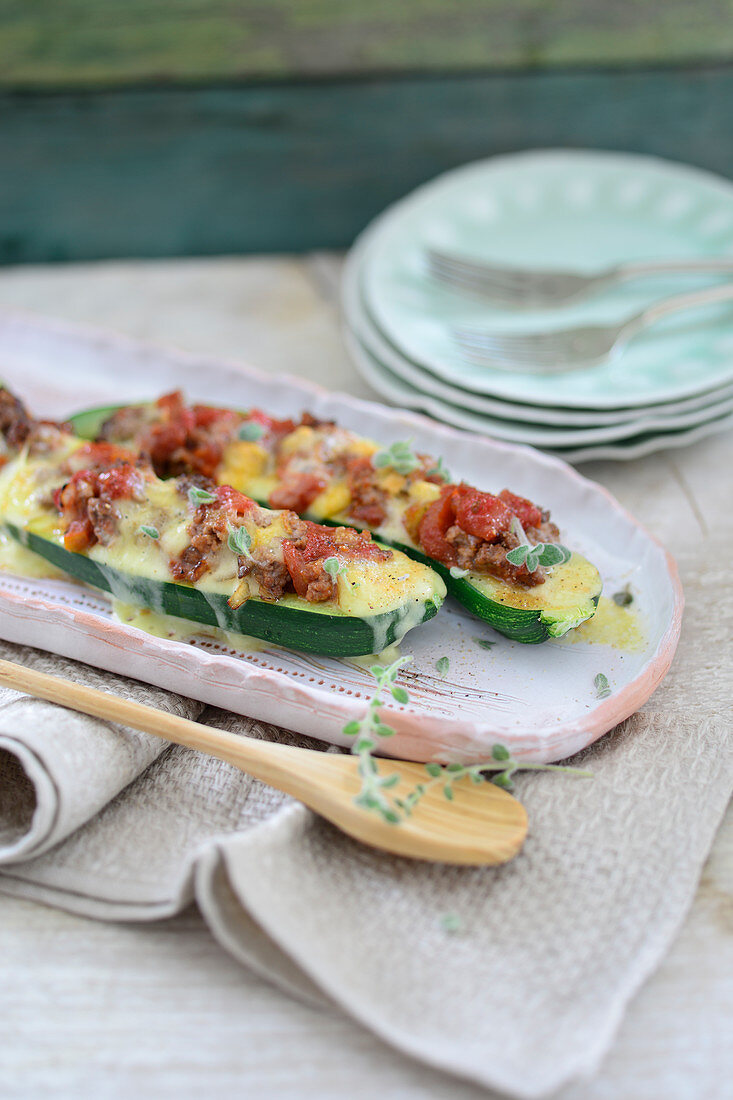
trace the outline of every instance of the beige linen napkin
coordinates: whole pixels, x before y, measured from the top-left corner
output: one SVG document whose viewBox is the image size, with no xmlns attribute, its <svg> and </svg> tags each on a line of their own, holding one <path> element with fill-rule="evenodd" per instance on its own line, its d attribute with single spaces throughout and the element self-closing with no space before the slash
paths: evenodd
<svg viewBox="0 0 733 1100">
<path fill-rule="evenodd" d="M 167 748 L 159 739 L 109 723 L 105 723 L 0 687 L 0 862 L 9 863 L 27 859 L 49 849 L 90 819 Z M 204 706 L 160 689 L 84 666 L 64 658 L 0 641 L 0 657 L 162 709 L 195 720 Z"/>
<path fill-rule="evenodd" d="M 521 857 L 505 868 L 464 869 L 399 860 L 365 849 L 283 796 L 221 762 L 173 747 L 144 766 L 145 753 L 127 749 L 125 776 L 98 814 L 90 797 L 80 808 L 98 753 L 110 753 L 107 726 L 87 721 L 77 729 L 76 767 L 21 771 L 25 743 L 38 751 L 36 727 L 71 721 L 66 711 L 27 700 L 9 712 L 23 722 L 11 729 L 6 711 L 2 724 L 16 763 L 4 770 L 0 790 L 5 826 L 18 850 L 32 788 L 39 817 L 48 803 L 73 806 L 66 819 L 89 819 L 52 850 L 39 835 L 36 856 L 5 866 L 0 889 L 99 918 L 146 920 L 174 913 L 195 896 L 216 938 L 236 957 L 300 996 L 339 1005 L 396 1047 L 430 1064 L 519 1097 L 541 1096 L 598 1066 L 630 997 L 665 953 L 691 902 L 702 864 L 733 786 L 733 756 L 727 719 L 669 706 L 638 714 L 582 755 L 593 781 L 541 774 L 520 778 L 518 793 L 529 809 L 532 831 Z M 309 743 L 264 724 L 207 709 L 201 720 L 247 735 Z M 78 679 L 98 680 L 163 704 L 164 694 L 72 665 Z M 7 646 L 4 655 L 30 663 L 42 660 L 35 652 Z M 48 667 L 68 674 L 69 663 L 46 657 Z M 449 931 L 444 918 L 450 915 L 459 928 Z M 65 796 L 48 802 L 61 785 Z"/>
</svg>

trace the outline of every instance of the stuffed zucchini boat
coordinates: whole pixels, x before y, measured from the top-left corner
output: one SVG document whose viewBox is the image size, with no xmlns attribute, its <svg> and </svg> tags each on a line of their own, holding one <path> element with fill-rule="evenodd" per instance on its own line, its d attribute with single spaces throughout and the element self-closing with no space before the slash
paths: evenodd
<svg viewBox="0 0 733 1100">
<path fill-rule="evenodd" d="M 312 520 L 361 528 L 440 573 L 450 593 L 471 612 L 511 639 L 532 644 L 563 635 L 594 615 L 603 585 L 595 565 L 560 545 L 560 533 L 546 510 L 504 488 L 497 496 L 451 480 L 442 462 L 414 452 L 408 443 L 394 443 L 388 448 L 306 413 L 298 421 L 276 419 L 257 409 L 242 412 L 202 405 L 187 405 L 178 391 L 146 404 L 90 410 L 72 417 L 73 429 L 84 437 L 125 445 L 147 458 L 161 477 L 196 473 L 233 486 L 270 507 L 288 508 Z"/>
<path fill-rule="evenodd" d="M 434 571 L 397 551 L 376 544 L 368 533 L 301 520 L 293 511 L 265 509 L 236 489 L 186 475 L 162 481 L 137 455 L 109 443 L 87 443 L 55 426 L 28 423 L 28 432 L 5 432 L 6 447 L 0 475 L 0 524 L 15 539 L 68 574 L 132 605 L 324 655 L 347 656 L 376 653 L 403 637 L 408 630 L 435 615 L 445 595 L 445 584 Z M 0 432 L 3 426 L 3 391 L 0 395 Z"/>
</svg>

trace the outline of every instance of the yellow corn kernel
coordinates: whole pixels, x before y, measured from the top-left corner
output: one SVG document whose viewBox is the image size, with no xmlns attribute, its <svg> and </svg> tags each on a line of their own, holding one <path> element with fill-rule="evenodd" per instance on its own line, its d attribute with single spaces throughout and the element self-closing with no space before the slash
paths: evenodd
<svg viewBox="0 0 733 1100">
<path fill-rule="evenodd" d="M 346 511 L 351 501 L 351 495 L 345 482 L 341 481 L 333 484 L 322 491 L 313 501 L 308 509 L 311 514 L 326 518 L 334 516 Z"/>
<path fill-rule="evenodd" d="M 410 496 L 413 501 L 426 504 L 431 503 L 439 498 L 441 489 L 439 485 L 431 482 L 420 480 L 413 482 L 410 488 Z"/>
<path fill-rule="evenodd" d="M 406 481 L 405 477 L 395 472 L 388 472 L 380 475 L 379 480 L 380 487 L 386 491 L 390 495 L 395 496 L 401 492 L 405 485 Z"/>
<path fill-rule="evenodd" d="M 308 452 L 314 450 L 315 440 L 315 432 L 313 428 L 305 425 L 301 425 L 284 437 L 279 446 L 279 455 L 286 456 L 301 452 Z"/>
<path fill-rule="evenodd" d="M 260 476 L 265 470 L 268 460 L 268 453 L 256 442 L 246 441 L 234 441 L 229 443 L 224 452 L 221 467 L 217 474 L 217 479 L 220 484 L 239 486 L 244 484 L 251 479 Z"/>
</svg>

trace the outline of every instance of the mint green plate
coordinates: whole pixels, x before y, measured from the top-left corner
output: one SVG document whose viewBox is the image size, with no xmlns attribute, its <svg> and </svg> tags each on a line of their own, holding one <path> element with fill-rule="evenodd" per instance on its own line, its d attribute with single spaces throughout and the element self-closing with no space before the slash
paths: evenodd
<svg viewBox="0 0 733 1100">
<path fill-rule="evenodd" d="M 468 364 L 461 357 L 449 333 L 455 324 L 481 325 L 496 331 L 531 331 L 582 324 L 612 323 L 667 295 L 710 284 L 699 277 L 671 276 L 624 284 L 574 305 L 549 311 L 510 311 L 457 293 L 433 281 L 426 272 L 425 250 L 430 247 L 503 264 L 572 268 L 589 272 L 623 260 L 709 256 L 733 253 L 733 185 L 706 172 L 653 158 L 605 152 L 538 151 L 488 159 L 445 174 L 392 207 L 372 225 L 361 273 L 365 304 L 380 332 L 408 358 L 463 390 L 541 406 L 598 409 L 643 406 L 687 397 L 733 382 L 733 308 L 723 305 L 678 315 L 637 337 L 619 359 L 608 365 L 552 376 L 516 374 Z"/>
</svg>

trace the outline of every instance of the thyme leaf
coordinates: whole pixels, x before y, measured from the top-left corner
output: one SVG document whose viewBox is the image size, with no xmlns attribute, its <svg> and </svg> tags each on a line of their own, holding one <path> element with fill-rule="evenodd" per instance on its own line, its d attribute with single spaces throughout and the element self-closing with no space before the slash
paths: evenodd
<svg viewBox="0 0 733 1100">
<path fill-rule="evenodd" d="M 450 660 L 447 656 L 443 656 L 436 661 L 436 669 L 441 676 L 441 677 L 445 677 L 449 671 L 450 667 Z"/>
<path fill-rule="evenodd" d="M 154 540 L 158 540 L 160 538 L 160 534 L 157 528 L 153 526 L 145 525 L 140 525 L 139 529 L 140 533 L 145 535 Z"/>
</svg>

